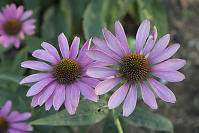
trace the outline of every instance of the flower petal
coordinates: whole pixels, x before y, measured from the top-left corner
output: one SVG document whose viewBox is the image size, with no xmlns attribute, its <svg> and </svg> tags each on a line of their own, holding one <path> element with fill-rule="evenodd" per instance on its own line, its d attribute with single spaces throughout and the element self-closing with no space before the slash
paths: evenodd
<svg viewBox="0 0 199 133">
<path fill-rule="evenodd" d="M 58 52 L 56 48 L 50 44 L 46 42 L 43 42 L 41 45 L 42 47 L 52 55 L 58 60 L 56 61 L 60 61 L 61 60 Z"/>
<path fill-rule="evenodd" d="M 185 79 L 185 76 L 181 73 L 177 71 L 151 71 L 150 73 L 155 76 L 161 79 L 165 80 L 169 82 L 179 82 Z"/>
<path fill-rule="evenodd" d="M 14 122 L 27 120 L 28 119 L 32 116 L 31 113 L 27 112 L 20 114 L 17 112 L 18 113 L 14 112 L 16 113 L 11 113 L 7 119 L 9 122 Z"/>
<path fill-rule="evenodd" d="M 55 109 L 55 110 L 59 110 L 59 109 L 65 100 L 65 85 L 61 84 L 58 84 L 55 90 L 55 93 L 53 99 L 53 105 Z"/>
<path fill-rule="evenodd" d="M 78 81 L 76 85 L 77 85 L 78 89 L 80 89 L 80 93 L 81 92 L 83 96 L 92 101 L 97 102 L 99 98 L 98 97 L 95 93 L 93 89 L 89 86 L 86 84 L 82 82 Z"/>
<path fill-rule="evenodd" d="M 57 64 L 58 61 L 57 61 L 55 57 L 48 52 L 44 50 L 35 50 L 32 55 L 34 57 L 45 61 L 49 62 L 53 64 Z"/>
<path fill-rule="evenodd" d="M 32 86 L 29 90 L 26 95 L 27 97 L 35 95 L 42 91 L 44 87 L 46 87 L 49 83 L 53 81 L 53 78 L 48 78 L 44 79 L 38 82 Z"/>
<path fill-rule="evenodd" d="M 72 84 L 71 87 L 71 101 L 73 106 L 76 107 L 78 106 L 80 97 L 80 91 L 77 86 L 76 84 Z"/>
<path fill-rule="evenodd" d="M 168 44 L 170 39 L 170 35 L 168 34 L 166 34 L 166 35 L 159 39 L 158 41 L 152 50 L 148 57 L 149 60 L 151 60 L 157 56 L 158 54 L 162 53 L 165 48 L 166 48 Z"/>
<path fill-rule="evenodd" d="M 153 109 L 157 109 L 158 108 L 155 96 L 151 90 L 142 82 L 140 82 L 141 91 L 142 95 L 142 97 L 145 103 Z"/>
<path fill-rule="evenodd" d="M 64 34 L 65 33 L 61 33 L 58 37 L 58 41 L 60 50 L 63 58 L 69 58 L 69 47 L 67 39 Z"/>
<path fill-rule="evenodd" d="M 93 68 L 89 68 L 86 73 L 88 75 L 91 77 L 98 78 L 103 78 L 107 77 L 112 76 L 119 73 L 119 71 L 111 68 L 105 67 L 91 67 Z"/>
<path fill-rule="evenodd" d="M 53 93 L 47 101 L 46 100 L 45 106 L 45 110 L 50 110 L 50 108 L 51 108 L 53 104 L 54 92 Z"/>
<path fill-rule="evenodd" d="M 158 96 L 163 100 L 167 102 L 175 103 L 176 99 L 176 98 L 172 91 L 167 87 L 163 84 L 162 84 L 156 80 L 151 78 L 150 78 L 148 79 L 147 79 L 153 89 Z"/>
<path fill-rule="evenodd" d="M 151 71 L 174 71 L 178 70 L 183 67 L 186 63 L 186 61 L 182 59 L 170 59 L 166 61 L 159 64 L 155 65 L 151 67 Z"/>
<path fill-rule="evenodd" d="M 124 58 L 124 54 L 123 51 L 124 51 L 120 42 L 110 31 L 105 28 L 103 30 L 103 34 L 105 39 L 107 42 L 107 44 L 111 50 L 112 50 L 122 58 L 123 56 Z"/>
<path fill-rule="evenodd" d="M 70 50 L 70 59 L 73 59 L 73 61 L 76 57 L 78 53 L 79 49 L 80 38 L 79 37 L 75 37 L 72 43 Z"/>
<path fill-rule="evenodd" d="M 53 74 L 49 73 L 36 73 L 38 74 L 33 74 L 26 77 L 19 83 L 22 84 L 36 82 L 42 80 L 46 78 L 53 78 Z"/>
<path fill-rule="evenodd" d="M 76 61 L 77 62 L 79 63 L 82 62 L 83 59 L 87 56 L 85 52 L 85 51 L 89 50 L 91 43 L 91 39 L 90 39 L 85 42 L 85 43 L 82 47 L 79 53 L 79 55 Z"/>
<path fill-rule="evenodd" d="M 112 96 L 110 98 L 108 102 L 108 105 L 109 109 L 112 109 L 120 105 L 126 96 L 129 86 L 129 83 L 126 82 L 125 84 L 121 86 L 118 90 L 114 92 Z"/>
<path fill-rule="evenodd" d="M 158 63 L 167 59 L 174 55 L 176 53 L 180 46 L 179 44 L 174 44 L 172 45 L 167 48 L 161 53 L 157 56 L 151 60 L 150 59 L 150 63 L 154 64 L 157 63 Z"/>
<path fill-rule="evenodd" d="M 106 93 L 115 87 L 122 79 L 121 77 L 115 77 L 117 78 L 113 78 L 105 80 L 101 82 L 97 85 L 95 89 L 95 93 L 98 95 L 101 95 Z"/>
<path fill-rule="evenodd" d="M 33 131 L 33 127 L 25 123 L 11 123 L 9 126 L 12 128 L 17 129 L 21 131 Z"/>
<path fill-rule="evenodd" d="M 114 59 L 110 56 L 101 51 L 97 50 L 88 50 L 90 51 L 86 51 L 87 56 L 95 60 L 106 63 L 110 64 L 119 65 L 119 62 Z"/>
<path fill-rule="evenodd" d="M 24 7 L 23 6 L 19 6 L 17 9 L 16 14 L 16 18 L 19 19 L 22 15 L 24 11 Z"/>
<path fill-rule="evenodd" d="M 7 101 L 5 105 L 4 105 L 0 111 L 0 116 L 5 117 L 7 116 L 11 108 L 12 104 L 12 102 L 11 101 Z"/>
<path fill-rule="evenodd" d="M 123 116 L 124 116 L 128 117 L 134 110 L 136 106 L 137 98 L 137 89 L 135 85 L 136 84 L 132 84 L 125 100 L 123 106 Z"/>
<path fill-rule="evenodd" d="M 98 79 L 87 77 L 80 77 L 80 81 L 81 81 L 94 88 L 98 85 L 100 81 Z"/>
<path fill-rule="evenodd" d="M 20 21 L 23 21 L 30 17 L 33 13 L 33 11 L 31 10 L 27 10 L 29 11 L 25 11 L 22 16 L 21 15 Z"/>
<path fill-rule="evenodd" d="M 25 61 L 21 63 L 21 66 L 27 68 L 34 69 L 32 70 L 46 71 L 52 71 L 55 69 L 53 67 L 43 62 L 35 61 Z"/>
<path fill-rule="evenodd" d="M 126 54 L 128 55 L 130 53 L 127 40 L 124 30 L 122 26 L 119 21 L 116 21 L 115 24 L 115 30 L 116 36 L 121 43 L 123 47 Z"/>
<path fill-rule="evenodd" d="M 71 115 L 75 114 L 76 109 L 77 108 L 73 106 L 71 97 L 71 93 L 72 89 L 71 86 L 67 86 L 66 91 L 66 92 L 65 96 L 66 94 L 65 98 L 66 96 L 65 101 L 65 107 L 69 113 Z"/>
<path fill-rule="evenodd" d="M 138 29 L 136 36 L 136 53 L 140 53 L 142 48 L 143 48 L 144 44 L 145 43 L 150 31 L 150 21 L 148 20 L 144 20 L 141 24 L 139 28 Z"/>
</svg>

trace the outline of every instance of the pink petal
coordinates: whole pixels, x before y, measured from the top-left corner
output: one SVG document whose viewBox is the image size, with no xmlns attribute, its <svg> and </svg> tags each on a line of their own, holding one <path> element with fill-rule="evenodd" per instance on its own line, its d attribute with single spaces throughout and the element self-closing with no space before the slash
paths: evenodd
<svg viewBox="0 0 199 133">
<path fill-rule="evenodd" d="M 141 91 L 142 95 L 142 97 L 145 103 L 153 109 L 157 109 L 158 108 L 157 105 L 156 99 L 154 94 L 153 93 L 144 83 L 140 82 Z"/>
<path fill-rule="evenodd" d="M 183 67 L 186 63 L 186 61 L 182 59 L 170 59 L 166 61 L 151 67 L 151 71 L 174 71 L 178 70 Z"/>
<path fill-rule="evenodd" d="M 80 91 L 77 86 L 76 84 L 72 84 L 71 87 L 71 101 L 73 106 L 76 107 L 78 106 L 80 97 Z"/>
<path fill-rule="evenodd" d="M 31 105 L 33 107 L 35 107 L 39 105 L 38 101 L 40 97 L 43 93 L 43 91 L 40 92 L 33 97 Z"/>
<path fill-rule="evenodd" d="M 96 61 L 94 62 L 89 64 L 85 66 L 84 65 L 82 69 L 81 67 L 82 71 L 86 71 L 88 68 L 95 67 L 108 66 L 108 64 L 102 62 Z"/>
<path fill-rule="evenodd" d="M 22 15 L 24 11 L 24 7 L 23 6 L 19 6 L 17 9 L 16 14 L 16 18 L 19 19 Z"/>
<path fill-rule="evenodd" d="M 176 99 L 176 98 L 172 91 L 167 87 L 163 84 L 162 84 L 156 80 L 151 78 L 150 78 L 148 79 L 147 79 L 153 89 L 158 96 L 163 100 L 167 102 L 175 103 Z"/>
<path fill-rule="evenodd" d="M 53 67 L 43 62 L 35 61 L 25 61 L 21 63 L 21 66 L 27 68 L 34 69 L 32 70 L 46 71 L 52 71 L 55 69 Z"/>
<path fill-rule="evenodd" d="M 180 46 L 179 44 L 174 44 L 172 45 L 167 48 L 161 53 L 150 61 L 150 63 L 154 64 L 157 63 L 158 63 L 167 59 L 174 55 L 176 53 Z"/>
<path fill-rule="evenodd" d="M 129 91 L 127 96 L 124 102 L 123 107 L 123 116 L 124 116 L 128 117 L 134 110 L 136 106 L 137 98 L 137 89 L 135 85 L 136 84 L 132 84 Z"/>
<path fill-rule="evenodd" d="M 9 128 L 8 131 L 8 133 L 25 133 L 25 131 L 17 130 L 19 129 Z"/>
<path fill-rule="evenodd" d="M 177 71 L 151 71 L 150 73 L 155 76 L 161 79 L 165 80 L 169 82 L 179 82 L 185 79 L 185 76 L 181 73 Z"/>
<path fill-rule="evenodd" d="M 0 116 L 5 117 L 7 116 L 11 108 L 12 104 L 12 102 L 11 101 L 7 101 L 5 105 L 4 105 L 0 111 Z"/>
<path fill-rule="evenodd" d="M 52 108 L 53 102 L 54 92 L 46 102 L 45 105 L 45 110 L 50 110 L 51 106 Z"/>
<path fill-rule="evenodd" d="M 168 34 L 159 39 L 155 46 L 152 50 L 149 56 L 148 57 L 149 60 L 151 60 L 157 56 L 157 55 L 162 53 L 165 48 L 166 48 L 168 44 L 170 39 L 170 35 Z"/>
<path fill-rule="evenodd" d="M 75 37 L 72 43 L 70 50 L 70 59 L 73 59 L 73 61 L 76 57 L 78 53 L 79 49 L 80 38 L 79 37 Z"/>
<path fill-rule="evenodd" d="M 97 50 L 88 50 L 90 51 L 86 51 L 87 56 L 95 60 L 106 63 L 110 64 L 119 65 L 119 62 L 114 59 L 110 56 L 101 51 Z"/>
<path fill-rule="evenodd" d="M 143 51 L 143 55 L 145 56 L 150 52 L 154 45 L 156 41 L 157 37 L 157 30 L 155 26 L 154 25 L 154 30 L 153 31 L 149 37 L 147 41 Z"/>
<path fill-rule="evenodd" d="M 48 52 L 44 50 L 35 50 L 32 55 L 34 57 L 45 61 L 49 62 L 53 64 L 57 64 L 58 61 L 57 61 L 55 57 Z"/>
<path fill-rule="evenodd" d="M 33 74 L 26 77 L 19 83 L 22 84 L 36 82 L 42 80 L 46 78 L 53 78 L 53 74 L 47 73 L 40 73 L 36 74 Z"/>
<path fill-rule="evenodd" d="M 89 68 L 86 73 L 88 75 L 91 77 L 98 78 L 103 78 L 115 75 L 119 73 L 119 71 L 111 68 L 105 67 L 91 67 L 93 68 Z"/>
<path fill-rule="evenodd" d="M 65 33 L 61 33 L 58 37 L 58 41 L 60 50 L 63 58 L 69 58 L 69 47 L 67 39 L 64 34 Z"/>
<path fill-rule="evenodd" d="M 27 97 L 35 95 L 42 91 L 44 87 L 46 87 L 49 83 L 53 81 L 53 78 L 47 78 L 45 79 L 40 81 L 33 85 L 29 90 L 26 95 Z"/>
<path fill-rule="evenodd" d="M 0 14 L 0 21 L 2 22 L 6 21 L 6 20 L 5 16 L 1 13 Z"/>
<path fill-rule="evenodd" d="M 13 119 L 16 119 L 14 118 L 21 114 L 18 113 L 20 112 L 14 111 L 13 111 L 8 115 L 7 120 L 9 121 Z"/>
<path fill-rule="evenodd" d="M 109 109 L 112 109 L 120 105 L 126 96 L 129 86 L 129 83 L 126 82 L 125 84 L 121 86 L 118 90 L 114 92 L 112 96 L 110 98 L 108 102 L 108 105 Z"/>
<path fill-rule="evenodd" d="M 31 16 L 33 12 L 32 10 L 27 10 L 29 11 L 25 11 L 20 19 L 20 21 L 23 21 Z"/>
<path fill-rule="evenodd" d="M 56 85 L 58 86 L 56 87 L 54 96 L 53 101 L 53 105 L 55 109 L 55 110 L 59 110 L 59 109 L 65 100 L 65 84 L 58 84 L 60 85 Z"/>
<path fill-rule="evenodd" d="M 18 112 L 16 113 L 11 113 L 7 119 L 9 122 L 14 122 L 27 120 L 28 119 L 32 116 L 31 113 L 28 112 L 20 114 Z"/>
<path fill-rule="evenodd" d="M 126 54 L 128 55 L 130 53 L 127 40 L 124 30 L 122 26 L 119 21 L 116 21 L 115 24 L 115 31 L 117 39 L 120 41 L 123 47 Z"/>
<path fill-rule="evenodd" d="M 98 50 L 102 51 L 106 54 L 112 57 L 117 59 L 121 59 L 121 57 L 120 57 L 113 51 L 109 48 L 105 40 L 103 40 L 99 38 L 93 38 L 92 40 L 95 45 L 96 47 L 97 45 L 96 49 L 93 50 Z"/>
<path fill-rule="evenodd" d="M 94 88 L 98 85 L 100 81 L 98 79 L 87 77 L 80 77 L 80 81 L 84 82 L 85 83 Z"/>
<path fill-rule="evenodd" d="M 76 85 L 77 85 L 78 89 L 80 89 L 80 93 L 81 92 L 83 96 L 92 101 L 97 102 L 99 98 L 98 97 L 95 93 L 93 89 L 89 86 L 86 84 L 82 82 L 80 82 L 78 81 Z"/>
<path fill-rule="evenodd" d="M 97 85 L 95 89 L 95 93 L 98 95 L 101 95 L 106 93 L 115 87 L 122 79 L 121 77 L 115 77 L 117 78 L 113 78 L 105 80 L 101 82 Z"/>
<path fill-rule="evenodd" d="M 54 56 L 57 60 L 58 61 L 60 61 L 61 60 L 58 52 L 56 48 L 50 44 L 46 42 L 43 42 L 41 45 L 44 49 Z"/>
<path fill-rule="evenodd" d="M 65 101 L 65 107 L 69 113 L 71 115 L 75 114 L 76 108 L 74 108 L 72 104 L 71 93 L 71 88 L 72 90 L 71 86 L 67 86 L 66 91 L 66 92 L 65 96 L 66 94 L 65 98 L 66 96 Z"/>
<path fill-rule="evenodd" d="M 145 42 L 149 34 L 150 30 L 150 21 L 148 20 L 144 20 L 141 24 L 137 32 L 136 37 L 136 53 L 140 53 L 142 48 L 143 48 Z"/>
<path fill-rule="evenodd" d="M 85 54 L 85 51 L 89 50 L 91 43 L 91 39 L 90 39 L 86 41 L 84 45 L 83 45 L 81 49 L 78 57 L 76 61 L 77 62 L 79 63 L 83 61 L 82 60 L 86 57 L 88 56 Z"/>
<path fill-rule="evenodd" d="M 25 123 L 11 123 L 9 126 L 12 128 L 17 129 L 23 131 L 33 131 L 33 127 Z"/>
</svg>

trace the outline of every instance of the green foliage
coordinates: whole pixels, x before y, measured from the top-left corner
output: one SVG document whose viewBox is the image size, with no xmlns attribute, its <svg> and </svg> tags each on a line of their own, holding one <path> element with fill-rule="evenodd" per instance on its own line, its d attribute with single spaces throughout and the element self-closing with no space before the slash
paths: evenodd
<svg viewBox="0 0 199 133">
<path fill-rule="evenodd" d="M 27 50 L 31 53 L 34 51 L 38 49 L 39 49 L 43 48 L 41 46 L 42 41 L 39 37 L 35 36 L 28 36 L 26 39 Z"/>
</svg>

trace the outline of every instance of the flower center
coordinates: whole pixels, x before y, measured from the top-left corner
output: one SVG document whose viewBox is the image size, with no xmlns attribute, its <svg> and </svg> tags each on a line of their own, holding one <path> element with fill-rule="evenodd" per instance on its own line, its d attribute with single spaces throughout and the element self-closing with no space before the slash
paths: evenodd
<svg viewBox="0 0 199 133">
<path fill-rule="evenodd" d="M 0 116 L 0 133 L 5 133 L 7 131 L 8 127 L 8 123 L 4 118 Z"/>
<path fill-rule="evenodd" d="M 71 84 L 78 78 L 80 71 L 80 67 L 74 60 L 67 58 L 65 59 L 63 59 L 57 63 L 55 68 L 54 69 L 54 73 L 55 71 L 54 75 L 60 84 Z"/>
<path fill-rule="evenodd" d="M 119 70 L 123 77 L 124 78 L 128 80 L 128 81 L 132 81 L 135 82 L 146 78 L 148 75 L 150 71 L 150 65 L 146 58 L 142 55 L 134 53 L 128 55 L 123 58 L 122 59 L 120 63 L 120 70 Z"/>
<path fill-rule="evenodd" d="M 6 21 L 3 26 L 4 31 L 9 35 L 17 35 L 20 31 L 22 27 L 21 22 L 19 20 L 15 19 L 11 19 L 7 21 Z"/>
</svg>

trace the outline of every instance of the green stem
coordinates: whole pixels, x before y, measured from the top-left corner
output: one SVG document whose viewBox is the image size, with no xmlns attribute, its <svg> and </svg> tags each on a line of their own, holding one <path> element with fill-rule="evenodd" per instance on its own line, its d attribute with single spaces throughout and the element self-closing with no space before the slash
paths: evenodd
<svg viewBox="0 0 199 133">
<path fill-rule="evenodd" d="M 119 119 L 120 118 L 116 118 L 114 121 L 118 131 L 118 133 L 124 133 Z M 114 108 L 112 111 L 113 117 L 115 113 L 115 112 Z"/>
</svg>

